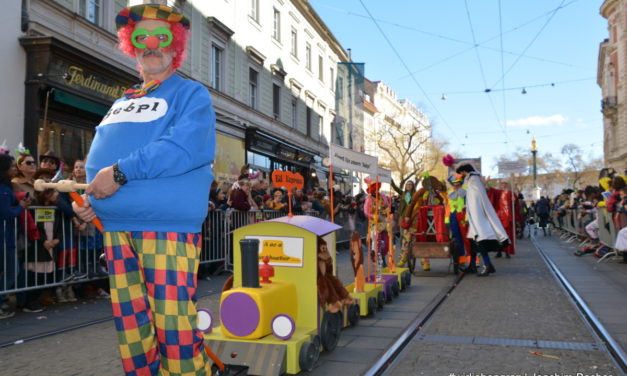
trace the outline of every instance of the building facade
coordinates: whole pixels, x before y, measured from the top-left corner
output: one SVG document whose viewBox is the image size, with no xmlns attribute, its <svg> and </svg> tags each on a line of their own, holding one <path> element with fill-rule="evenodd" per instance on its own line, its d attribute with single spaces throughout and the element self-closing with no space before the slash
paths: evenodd
<svg viewBox="0 0 627 376">
<path fill-rule="evenodd" d="M 211 92 L 217 117 L 217 147 L 214 168 L 218 180 L 231 181 L 237 178 L 243 165 L 267 172 L 278 168 L 302 173 L 308 180 L 314 170 L 325 172 L 319 161 L 328 154 L 335 103 L 335 82 L 338 63 L 348 61 L 347 54 L 306 0 L 223 0 L 215 1 L 160 1 L 175 6 L 193 23 L 187 58 L 179 71 L 183 76 L 203 83 Z M 139 81 L 135 62 L 118 51 L 114 19 L 116 14 L 128 5 L 126 0 L 33 0 L 9 7 L 11 31 L 1 37 L 2 48 L 15 53 L 2 57 L 11 73 L 8 77 L 12 90 L 2 90 L 2 111 L 10 125 L 5 136 L 10 147 L 21 142 L 36 155 L 51 149 L 68 163 L 86 156 L 96 126 L 114 100 L 122 96 L 124 90 Z M 131 6 L 143 1 L 131 1 Z"/>
<path fill-rule="evenodd" d="M 401 178 L 410 175 L 414 171 L 424 171 L 428 170 L 426 163 L 432 132 L 429 120 L 425 114 L 420 110 L 408 99 L 399 99 L 394 90 L 382 81 L 366 82 L 366 99 L 364 103 L 366 118 L 364 122 L 364 134 L 367 135 L 365 149 L 367 154 L 378 156 L 380 165 L 391 170 L 394 181 L 399 182 Z M 411 179 L 415 181 L 416 177 L 412 176 Z"/>
<path fill-rule="evenodd" d="M 622 171 L 627 168 L 627 25 L 627 0 L 605 0 L 600 9 L 601 15 L 608 20 L 608 28 L 609 38 L 605 39 L 600 45 L 598 61 L 597 82 L 602 91 L 601 109 L 604 121 L 604 161 L 606 167 L 613 167 L 618 171 Z"/>
</svg>

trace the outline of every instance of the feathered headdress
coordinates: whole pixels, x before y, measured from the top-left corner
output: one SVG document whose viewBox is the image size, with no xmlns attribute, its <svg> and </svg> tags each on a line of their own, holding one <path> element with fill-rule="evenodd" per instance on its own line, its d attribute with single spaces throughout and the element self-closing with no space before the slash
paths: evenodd
<svg viewBox="0 0 627 376">
<path fill-rule="evenodd" d="M 442 158 L 442 160 L 443 164 L 448 167 L 449 167 L 453 166 L 456 162 L 454 157 L 452 155 L 448 154 Z"/>
<path fill-rule="evenodd" d="M 381 186 L 381 182 L 379 182 L 370 178 L 371 177 L 365 177 L 364 182 L 368 185 L 367 192 L 370 194 L 374 194 L 379 190 Z"/>
</svg>

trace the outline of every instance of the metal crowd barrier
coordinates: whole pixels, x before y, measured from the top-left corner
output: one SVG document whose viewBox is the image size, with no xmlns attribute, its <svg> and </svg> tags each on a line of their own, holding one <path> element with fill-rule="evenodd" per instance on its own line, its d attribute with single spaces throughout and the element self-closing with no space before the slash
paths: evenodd
<svg viewBox="0 0 627 376">
<path fill-rule="evenodd" d="M 44 263 L 41 252 L 47 252 L 42 241 L 31 239 L 26 235 L 28 226 L 38 224 L 41 231 L 45 224 L 54 220 L 57 207 L 30 207 L 28 211 L 33 221 L 28 221 L 28 216 L 13 219 L 13 234 L 16 240 L 15 247 L 11 250 L 6 243 L 6 238 L 0 239 L 1 249 L 8 250 L 0 255 L 0 295 L 42 288 L 100 280 L 107 277 L 106 269 L 100 262 L 100 257 L 103 253 L 102 234 L 90 223 L 84 231 L 79 231 L 65 214 L 61 212 L 59 227 L 60 241 L 49 254 L 53 261 Z M 285 212 L 269 210 L 240 211 L 232 210 L 211 210 L 202 226 L 202 238 L 200 264 L 232 270 L 232 230 L 246 225 L 287 215 Z M 343 227 L 339 232 L 337 239 L 338 243 L 349 242 L 351 231 L 357 231 L 364 237 L 366 233 L 367 223 L 359 220 L 359 215 L 338 215 L 334 221 Z M 10 228 L 8 220 L 0 220 L 5 233 Z M 320 216 L 317 211 L 306 211 L 303 215 Z M 41 271 L 35 274 L 34 270 Z"/>
<path fill-rule="evenodd" d="M 602 243 L 614 249 L 615 243 L 618 232 L 621 229 L 616 229 L 613 222 L 612 218 L 612 214 L 607 212 L 606 208 L 598 208 L 597 212 L 599 228 L 599 236 L 601 243 Z"/>
<path fill-rule="evenodd" d="M 56 207 L 33 206 L 28 209 L 28 215 L 23 215 L 13 220 L 13 236 L 15 240 L 15 245 L 12 249 L 7 243 L 7 237 L 1 239 L 3 252 L 0 256 L 0 294 L 13 292 L 24 291 L 92 280 L 101 279 L 107 276 L 106 271 L 99 265 L 99 258 L 102 253 L 102 236 L 91 224 L 87 224 L 84 230 L 80 231 L 72 224 L 71 219 L 62 212 L 58 217 Z M 46 232 L 50 232 L 54 239 L 58 239 L 57 245 L 46 244 Z M 5 235 L 10 227 L 8 221 L 3 219 L 0 223 L 3 228 Z M 59 222 L 54 230 L 55 216 Z M 33 226 L 38 226 L 37 232 L 32 230 Z M 35 233 L 39 236 L 37 240 Z"/>
<path fill-rule="evenodd" d="M 555 210 L 552 214 L 554 218 L 554 223 L 558 223 L 562 231 L 562 238 L 569 242 L 577 240 L 583 245 L 592 241 L 592 239 L 586 231 L 585 226 L 591 221 L 593 217 L 587 213 L 578 220 L 579 209 L 567 209 L 565 215 L 560 217 Z M 617 255 L 615 248 L 615 243 L 617 235 L 620 230 L 615 227 L 611 213 L 608 213 L 605 207 L 595 208 L 599 229 L 598 234 L 600 243 L 614 250 L 613 252 L 610 252 L 599 261 L 601 261 L 609 256 Z"/>
</svg>

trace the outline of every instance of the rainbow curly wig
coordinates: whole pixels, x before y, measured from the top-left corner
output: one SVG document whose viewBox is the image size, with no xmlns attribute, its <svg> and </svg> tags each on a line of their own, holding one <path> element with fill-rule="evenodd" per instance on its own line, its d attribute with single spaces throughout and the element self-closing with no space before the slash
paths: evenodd
<svg viewBox="0 0 627 376">
<path fill-rule="evenodd" d="M 174 71 L 180 67 L 186 56 L 186 46 L 190 33 L 191 32 L 178 22 L 169 22 L 171 27 L 170 27 L 173 37 L 172 44 L 166 48 L 174 51 L 176 54 L 173 59 L 172 63 Z M 134 59 L 136 58 L 135 52 L 137 48 L 132 44 L 131 37 L 134 30 L 134 25 L 128 25 L 121 27 L 118 31 L 118 37 L 119 41 L 118 48 L 126 55 Z M 141 72 L 141 66 L 138 65 L 138 68 Z"/>
</svg>

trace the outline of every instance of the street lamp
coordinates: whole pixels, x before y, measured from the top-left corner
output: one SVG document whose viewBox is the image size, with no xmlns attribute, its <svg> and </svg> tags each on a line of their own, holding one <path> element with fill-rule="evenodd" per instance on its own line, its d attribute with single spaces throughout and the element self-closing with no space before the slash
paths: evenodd
<svg viewBox="0 0 627 376">
<path fill-rule="evenodd" d="M 534 136 L 532 140 L 531 145 L 531 150 L 533 161 L 533 195 L 535 200 L 538 200 L 540 196 L 539 197 L 540 190 L 538 186 L 537 185 L 537 144 Z"/>
</svg>

